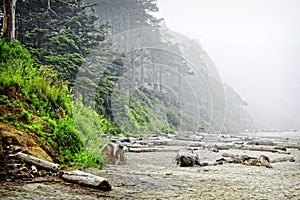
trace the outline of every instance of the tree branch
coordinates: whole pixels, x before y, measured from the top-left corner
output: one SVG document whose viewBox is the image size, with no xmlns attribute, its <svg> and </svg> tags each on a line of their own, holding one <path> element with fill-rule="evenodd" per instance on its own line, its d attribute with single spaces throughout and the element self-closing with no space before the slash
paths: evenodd
<svg viewBox="0 0 300 200">
<path fill-rule="evenodd" d="M 69 3 L 63 0 L 56 0 L 56 1 L 64 4 L 74 8 L 80 9 L 84 9 L 88 7 L 92 7 L 98 5 L 97 3 L 87 5 L 81 6 L 79 4 L 75 4 Z"/>
<path fill-rule="evenodd" d="M 57 15 L 55 11 L 51 9 L 51 0 L 48 0 L 48 10 L 55 14 L 56 15 Z"/>
<path fill-rule="evenodd" d="M 38 28 L 38 26 L 30 21 L 32 21 L 32 18 L 29 20 L 19 17 L 16 17 L 16 19 L 24 21 L 31 24 L 37 28 Z"/>
</svg>

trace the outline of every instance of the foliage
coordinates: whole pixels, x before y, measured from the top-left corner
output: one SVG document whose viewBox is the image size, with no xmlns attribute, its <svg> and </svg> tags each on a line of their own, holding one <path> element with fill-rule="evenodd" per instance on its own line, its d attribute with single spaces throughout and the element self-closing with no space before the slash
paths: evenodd
<svg viewBox="0 0 300 200">
<path fill-rule="evenodd" d="M 96 151 L 84 149 L 84 150 L 81 151 L 75 154 L 74 161 L 72 164 L 76 166 L 80 166 L 85 168 L 90 167 L 96 167 L 103 166 L 105 163 L 105 158 L 104 154 L 100 153 Z"/>
<path fill-rule="evenodd" d="M 94 8 L 99 17 L 99 23 L 102 24 L 108 22 L 111 24 L 110 31 L 112 35 L 114 35 L 127 30 L 148 26 L 158 26 L 163 19 L 158 19 L 149 12 L 158 12 L 157 0 L 121 0 L 123 1 L 115 0 L 100 0 L 100 4 L 98 0 L 87 0 L 91 3 L 98 3 L 98 5 Z"/>
<path fill-rule="evenodd" d="M 85 56 L 91 51 L 91 49 L 98 45 L 100 41 L 104 40 L 106 25 L 100 26 L 96 26 L 95 23 L 98 17 L 88 8 L 83 9 L 70 6 L 58 1 L 51 1 L 51 6 L 49 9 L 47 0 L 25 0 L 21 1 L 18 1 L 17 10 L 17 25 L 18 29 L 17 33 L 17 37 L 42 64 L 50 65 L 59 72 L 59 77 L 72 83 L 76 76 L 78 69 L 83 61 Z M 66 1 L 71 4 L 80 5 L 81 1 Z"/>
<path fill-rule="evenodd" d="M 118 106 L 115 116 L 117 119 L 117 123 L 125 132 L 125 134 L 134 134 L 138 135 L 151 134 L 155 133 L 156 134 L 167 133 L 176 131 L 179 127 L 180 123 L 176 124 L 173 119 L 168 118 L 171 115 L 176 115 L 177 119 L 175 120 L 180 120 L 179 112 L 177 107 L 169 103 L 168 100 L 170 97 L 166 97 L 164 92 L 158 91 L 141 87 L 134 90 L 136 91 L 130 94 L 125 90 L 121 96 L 120 94 L 120 99 L 114 99 L 114 101 L 118 102 Z"/>
<path fill-rule="evenodd" d="M 56 156 L 54 158 L 60 162 L 68 165 L 93 166 L 103 164 L 103 156 L 83 147 L 83 143 L 80 137 L 81 132 L 76 129 L 75 123 L 72 112 L 72 97 L 68 88 L 67 82 L 59 80 L 55 71 L 48 67 L 37 64 L 35 60 L 31 58 L 29 52 L 16 41 L 12 43 L 7 43 L 0 40 L 0 45 L 1 56 L 5 55 L 6 60 L 0 64 L 0 91 L 2 95 L 0 99 L 1 115 L 1 120 L 6 121 L 17 126 L 24 131 L 29 130 L 35 133 L 39 136 L 41 145 L 45 141 L 49 143 L 55 151 Z"/>
</svg>

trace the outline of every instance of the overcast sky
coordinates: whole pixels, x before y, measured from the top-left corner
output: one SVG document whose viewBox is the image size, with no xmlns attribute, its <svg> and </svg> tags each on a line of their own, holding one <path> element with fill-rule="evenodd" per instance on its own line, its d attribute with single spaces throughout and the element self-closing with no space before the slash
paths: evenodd
<svg viewBox="0 0 300 200">
<path fill-rule="evenodd" d="M 193 39 L 198 39 L 215 64 L 223 80 L 234 88 L 249 105 L 249 110 L 256 122 L 269 128 L 300 128 L 300 0 L 158 0 L 158 5 L 160 9 L 159 16 L 164 18 L 167 26 L 172 30 L 185 35 Z"/>
</svg>

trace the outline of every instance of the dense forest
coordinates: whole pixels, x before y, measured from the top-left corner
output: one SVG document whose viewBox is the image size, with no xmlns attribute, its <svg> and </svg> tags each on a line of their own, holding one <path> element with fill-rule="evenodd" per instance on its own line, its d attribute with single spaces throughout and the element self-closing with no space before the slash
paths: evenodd
<svg viewBox="0 0 300 200">
<path fill-rule="evenodd" d="M 0 72 L 0 143 L 1 167 L 7 160 L 3 158 L 10 144 L 23 146 L 30 153 L 34 155 L 32 147 L 39 149 L 35 154 L 44 154 L 43 158 L 68 166 L 80 166 L 85 167 L 96 166 L 101 167 L 105 162 L 105 158 L 100 152 L 100 147 L 104 145 L 102 135 L 130 135 L 163 134 L 174 132 L 234 132 L 249 128 L 252 124 L 251 119 L 246 110 L 247 103 L 228 85 L 223 85 L 218 75 L 215 74 L 214 65 L 200 45 L 195 41 L 168 30 L 162 20 L 150 13 L 158 12 L 157 0 L 87 0 L 2 0 L 0 4 L 1 9 Z M 11 130 L 15 135 L 8 134 L 6 130 Z M 21 140 L 29 140 L 26 144 Z M 18 138 L 21 133 L 23 139 Z"/>
</svg>

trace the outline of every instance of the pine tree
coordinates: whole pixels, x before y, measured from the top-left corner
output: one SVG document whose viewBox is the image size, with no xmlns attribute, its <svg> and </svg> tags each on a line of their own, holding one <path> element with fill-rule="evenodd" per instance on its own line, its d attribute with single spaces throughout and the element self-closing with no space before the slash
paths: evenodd
<svg viewBox="0 0 300 200">
<path fill-rule="evenodd" d="M 98 18 L 92 11 L 92 7 L 85 5 L 81 5 L 81 1 L 65 1 L 57 0 L 53 1 L 45 0 L 24 0 L 17 3 L 17 39 L 21 41 L 31 52 L 35 56 L 44 64 L 50 65 L 59 72 L 60 78 L 73 82 L 78 71 L 79 66 L 83 62 L 86 55 L 105 38 L 105 26 L 96 26 L 95 22 Z"/>
</svg>

